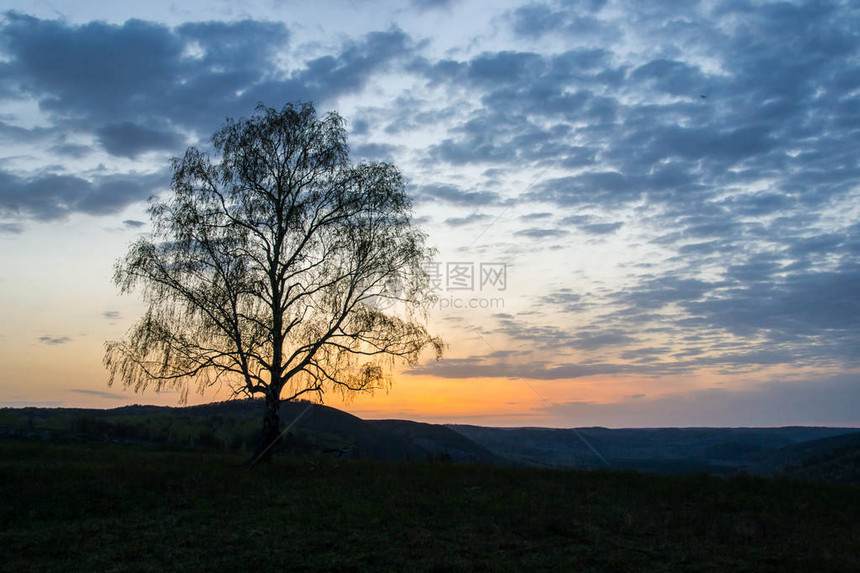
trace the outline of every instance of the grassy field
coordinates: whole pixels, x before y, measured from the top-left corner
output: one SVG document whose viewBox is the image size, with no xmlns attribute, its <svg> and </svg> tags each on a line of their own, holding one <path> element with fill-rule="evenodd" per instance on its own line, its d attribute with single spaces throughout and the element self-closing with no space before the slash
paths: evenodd
<svg viewBox="0 0 860 573">
<path fill-rule="evenodd" d="M 564 570 L 583 571 L 860 571 L 860 487 L 834 484 L 809 484 L 751 478 L 724 479 L 705 476 L 658 477 L 630 473 L 555 471 L 426 463 L 414 464 L 328 459 L 276 459 L 270 466 L 247 468 L 240 457 L 190 451 L 169 451 L 131 447 L 4 440 L 0 442 L 0 569 L 11 571 L 313 570 L 468 571 Z"/>
</svg>

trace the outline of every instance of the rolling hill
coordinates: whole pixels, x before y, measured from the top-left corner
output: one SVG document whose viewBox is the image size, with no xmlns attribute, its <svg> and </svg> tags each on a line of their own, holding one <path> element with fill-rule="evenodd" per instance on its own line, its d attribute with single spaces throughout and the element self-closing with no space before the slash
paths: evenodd
<svg viewBox="0 0 860 573">
<path fill-rule="evenodd" d="M 331 407 L 302 401 L 282 404 L 281 419 L 286 431 L 279 452 L 301 456 L 324 455 L 392 461 L 445 461 L 491 465 L 589 469 L 630 469 L 647 473 L 670 474 L 706 473 L 724 475 L 747 473 L 766 476 L 778 475 L 800 479 L 854 481 L 860 480 L 860 432 L 851 428 L 801 427 L 765 428 L 688 428 L 610 429 L 597 427 L 574 429 L 528 428 L 495 428 L 465 425 L 439 425 L 400 420 L 365 420 Z M 0 409 L 0 436 L 64 442 L 97 441 L 133 445 L 164 445 L 249 453 L 255 449 L 264 407 L 262 401 L 238 400 L 186 407 L 128 406 L 108 410 L 88 409 L 38 408 Z"/>
<path fill-rule="evenodd" d="M 762 475 L 776 475 L 790 461 L 797 462 L 826 452 L 831 444 L 840 444 L 842 439 L 850 441 L 857 430 L 852 428 L 804 427 L 760 428 L 675 428 L 629 429 L 586 428 L 572 429 L 522 428 L 493 428 L 464 425 L 451 425 L 450 427 L 491 452 L 526 465 L 542 467 L 601 468 L 626 469 L 665 474 L 704 472 L 716 474 L 728 474 L 754 471 Z M 770 471 L 764 462 L 768 460 L 776 460 Z M 602 455 L 603 460 L 595 454 L 586 442 Z"/>
<path fill-rule="evenodd" d="M 259 400 L 236 400 L 188 407 L 126 406 L 107 410 L 91 409 L 38 408 L 0 409 L 0 436 L 32 438 L 56 441 L 96 440 L 130 444 L 163 444 L 235 451 L 251 451 L 255 447 L 265 405 Z M 325 453 L 339 457 L 370 458 L 386 461 L 422 461 L 435 458 L 448 451 L 452 458 L 491 463 L 493 456 L 457 433 L 440 426 L 430 439 L 422 439 L 415 430 L 411 433 L 398 430 L 400 425 L 369 422 L 337 409 L 309 402 L 300 401 L 281 404 L 280 414 L 285 433 L 280 450 L 299 455 Z"/>
<path fill-rule="evenodd" d="M 766 476 L 776 475 L 796 479 L 812 481 L 836 481 L 860 483 L 860 430 L 851 433 L 804 442 L 783 448 L 771 454 L 765 459 L 749 468 L 750 473 Z"/>
</svg>

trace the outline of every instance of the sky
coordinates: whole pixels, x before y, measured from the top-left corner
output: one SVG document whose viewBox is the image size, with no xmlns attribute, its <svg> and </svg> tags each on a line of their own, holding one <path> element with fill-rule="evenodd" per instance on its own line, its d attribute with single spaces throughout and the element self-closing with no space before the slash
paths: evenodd
<svg viewBox="0 0 860 573">
<path fill-rule="evenodd" d="M 301 100 L 346 117 L 353 160 L 391 160 L 404 173 L 418 223 L 439 252 L 432 266 L 439 302 L 430 315 L 430 327 L 449 343 L 444 359 L 398 370 L 391 390 L 345 402 L 332 395 L 325 402 L 365 417 L 504 426 L 607 427 L 829 425 L 860 426 L 860 7 L 851 2 L 725 2 L 609 0 L 509 2 L 427 1 L 283 1 L 129 2 L 6 0 L 0 31 L 0 406 L 79 406 L 104 408 L 136 403 L 178 405 L 179 394 L 109 388 L 102 362 L 104 341 L 120 339 L 144 309 L 139 298 L 119 295 L 111 280 L 114 263 L 148 226 L 147 199 L 169 192 L 169 160 L 193 144 L 207 150 L 210 136 L 228 117 L 248 117 L 258 102 L 274 107 Z M 213 388 L 189 404 L 226 398 L 225 389 Z"/>
</svg>

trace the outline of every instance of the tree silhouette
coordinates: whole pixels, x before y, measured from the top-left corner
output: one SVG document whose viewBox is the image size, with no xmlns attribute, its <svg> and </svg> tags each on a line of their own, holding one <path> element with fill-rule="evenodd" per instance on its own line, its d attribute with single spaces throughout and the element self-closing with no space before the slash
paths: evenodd
<svg viewBox="0 0 860 573">
<path fill-rule="evenodd" d="M 236 396 L 264 396 L 266 405 L 258 457 L 268 459 L 280 433 L 279 404 L 309 394 L 321 397 L 330 390 L 348 395 L 388 387 L 392 365 L 401 358 L 412 365 L 428 346 L 440 357 L 444 343 L 427 332 L 423 311 L 432 297 L 421 263 L 433 254 L 425 245 L 425 235 L 411 225 L 411 207 L 400 172 L 392 163 L 350 163 L 343 119 L 335 112 L 319 117 L 311 103 L 295 103 L 278 110 L 259 105 L 250 119 L 229 120 L 211 137 L 217 162 L 193 146 L 172 162 L 172 192 L 167 199 L 151 203 L 152 236 L 139 239 L 117 263 L 114 280 L 124 294 L 138 288 L 149 307 L 123 341 L 107 342 L 104 362 L 110 374 L 109 385 L 118 379 L 136 391 L 149 387 L 179 389 L 184 400 L 191 385 L 199 390 L 226 383 Z"/>
</svg>

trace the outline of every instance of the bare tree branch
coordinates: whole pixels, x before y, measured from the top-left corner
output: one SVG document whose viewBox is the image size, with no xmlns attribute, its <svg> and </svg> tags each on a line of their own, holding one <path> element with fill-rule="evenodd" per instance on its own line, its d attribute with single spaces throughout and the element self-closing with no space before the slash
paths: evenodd
<svg viewBox="0 0 860 573">
<path fill-rule="evenodd" d="M 150 205 L 153 234 L 133 244 L 116 268 L 115 281 L 123 293 L 139 289 L 149 309 L 121 342 L 108 342 L 104 361 L 111 379 L 131 388 L 180 389 L 186 397 L 190 385 L 201 391 L 216 384 L 228 383 L 234 396 L 265 396 L 267 405 L 260 450 L 270 452 L 270 443 L 279 433 L 279 402 L 314 393 L 319 399 L 332 390 L 348 395 L 386 387 L 395 359 L 414 364 L 426 347 L 441 355 L 443 342 L 429 334 L 423 324 L 425 304 L 432 299 L 421 263 L 432 255 L 421 232 L 411 224 L 411 207 L 400 172 L 388 163 L 350 164 L 343 119 L 335 112 L 319 117 L 311 104 L 296 103 L 277 110 L 260 105 L 249 119 L 229 120 L 213 137 L 216 162 L 194 147 L 172 162 L 172 194 Z M 373 303 L 383 299 L 398 300 L 397 315 L 382 313 Z M 385 290 L 391 283 L 400 286 L 395 296 Z"/>
</svg>

